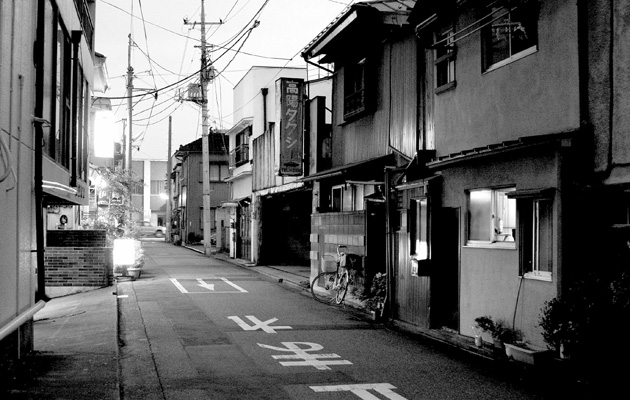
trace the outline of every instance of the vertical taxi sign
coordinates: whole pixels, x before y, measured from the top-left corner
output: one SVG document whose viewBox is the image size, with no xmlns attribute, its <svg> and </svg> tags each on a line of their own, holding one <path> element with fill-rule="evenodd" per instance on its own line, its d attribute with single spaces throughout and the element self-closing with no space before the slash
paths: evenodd
<svg viewBox="0 0 630 400">
<path fill-rule="evenodd" d="M 276 109 L 279 114 L 276 119 L 279 121 L 279 133 L 276 137 L 276 173 L 280 176 L 301 176 L 303 171 L 303 102 L 304 80 L 296 78 L 281 78 L 276 81 Z"/>
</svg>

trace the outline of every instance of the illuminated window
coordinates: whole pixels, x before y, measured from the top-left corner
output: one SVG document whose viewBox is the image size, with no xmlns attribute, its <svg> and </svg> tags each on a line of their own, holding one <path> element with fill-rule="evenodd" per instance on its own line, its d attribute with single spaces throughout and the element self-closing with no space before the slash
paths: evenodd
<svg viewBox="0 0 630 400">
<path fill-rule="evenodd" d="M 481 245 L 504 244 L 514 248 L 514 243 L 516 231 L 516 200 L 508 198 L 507 194 L 515 189 L 513 188 L 496 190 L 489 189 L 473 190 L 469 192 L 468 201 L 468 245 Z"/>
<path fill-rule="evenodd" d="M 410 216 L 410 237 L 411 241 L 410 246 L 410 252 L 412 257 L 417 260 L 425 260 L 429 259 L 429 241 L 428 198 L 411 199 Z"/>
</svg>

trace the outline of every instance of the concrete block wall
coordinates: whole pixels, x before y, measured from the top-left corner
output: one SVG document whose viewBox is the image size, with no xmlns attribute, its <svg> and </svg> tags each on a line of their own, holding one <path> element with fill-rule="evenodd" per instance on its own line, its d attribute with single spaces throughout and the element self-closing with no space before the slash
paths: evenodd
<svg viewBox="0 0 630 400">
<path fill-rule="evenodd" d="M 45 250 L 45 267 L 46 293 L 50 298 L 110 286 L 113 282 L 113 249 L 106 246 L 106 236 L 104 231 L 76 230 L 72 231 L 64 230 L 56 230 L 47 232 L 47 246 Z"/>
<path fill-rule="evenodd" d="M 352 254 L 365 255 L 365 211 L 357 211 L 355 212 L 327 213 L 312 214 L 311 219 L 311 236 L 310 234 L 311 246 L 310 256 L 311 264 L 311 273 L 312 277 L 323 270 L 335 270 L 334 262 L 326 262 L 322 261 L 322 256 L 327 253 L 336 254 L 338 244 L 347 246 L 346 252 Z"/>
</svg>

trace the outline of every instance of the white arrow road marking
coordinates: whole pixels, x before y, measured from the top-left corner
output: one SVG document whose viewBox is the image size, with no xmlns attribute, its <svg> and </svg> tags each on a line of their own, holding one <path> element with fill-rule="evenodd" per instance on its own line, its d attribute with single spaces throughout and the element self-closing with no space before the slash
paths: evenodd
<svg viewBox="0 0 630 400">
<path fill-rule="evenodd" d="M 232 291 L 220 290 L 215 290 L 215 284 L 206 283 L 203 279 L 197 277 L 198 286 L 208 290 L 201 291 L 197 291 L 189 292 L 178 280 L 174 278 L 170 278 L 171 282 L 176 286 L 181 293 L 188 294 L 200 294 L 207 293 L 205 294 L 214 293 L 248 293 L 248 291 L 231 282 L 225 278 L 218 278 L 223 282 L 236 289 L 238 291 L 230 290 Z"/>
<path fill-rule="evenodd" d="M 351 361 L 343 360 L 332 360 L 322 361 L 318 359 L 325 359 L 340 358 L 340 356 L 334 353 L 328 354 L 308 354 L 307 351 L 317 351 L 323 349 L 323 346 L 315 343 L 305 342 L 283 342 L 281 343 L 287 347 L 285 348 L 276 347 L 258 343 L 259 346 L 268 349 L 286 352 L 293 352 L 293 355 L 273 355 L 272 358 L 277 359 L 285 359 L 302 360 L 300 361 L 281 361 L 280 364 L 284 366 L 312 366 L 319 370 L 328 370 L 332 369 L 327 365 L 352 365 Z M 298 345 L 310 346 L 310 348 L 301 349 Z"/>
<path fill-rule="evenodd" d="M 214 284 L 209 284 L 202 280 L 203 279 L 198 278 L 197 281 L 199 282 L 199 286 L 200 286 L 207 289 L 211 291 L 214 291 Z"/>
<path fill-rule="evenodd" d="M 358 397 L 364 400 L 378 400 L 379 398 L 368 392 L 371 390 L 378 393 L 391 400 L 406 400 L 406 398 L 392 391 L 392 389 L 396 389 L 396 387 L 387 383 L 377 383 L 375 384 L 360 384 L 342 385 L 320 386 L 310 386 L 311 389 L 316 392 L 340 392 L 344 391 L 353 393 Z"/>
<path fill-rule="evenodd" d="M 277 321 L 277 318 L 273 318 L 266 321 L 259 321 L 256 317 L 252 316 L 246 316 L 254 325 L 248 325 L 247 323 L 237 316 L 229 316 L 227 318 L 232 320 L 238 324 L 242 329 L 248 331 L 261 329 L 267 333 L 277 333 L 276 330 L 281 329 L 293 329 L 289 326 L 275 326 L 271 327 L 269 325 Z"/>
</svg>

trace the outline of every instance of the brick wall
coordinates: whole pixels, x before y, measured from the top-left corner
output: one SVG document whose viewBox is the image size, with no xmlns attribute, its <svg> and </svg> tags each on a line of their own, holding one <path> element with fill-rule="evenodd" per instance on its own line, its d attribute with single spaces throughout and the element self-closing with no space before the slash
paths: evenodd
<svg viewBox="0 0 630 400">
<path fill-rule="evenodd" d="M 45 250 L 45 271 L 46 287 L 67 287 L 69 290 L 74 287 L 89 288 L 97 288 L 109 286 L 113 283 L 113 249 L 106 246 L 106 238 L 105 231 L 75 230 L 55 230 L 47 232 L 47 246 Z"/>
<path fill-rule="evenodd" d="M 47 230 L 46 243 L 47 247 L 106 247 L 107 243 L 106 230 Z"/>
</svg>

